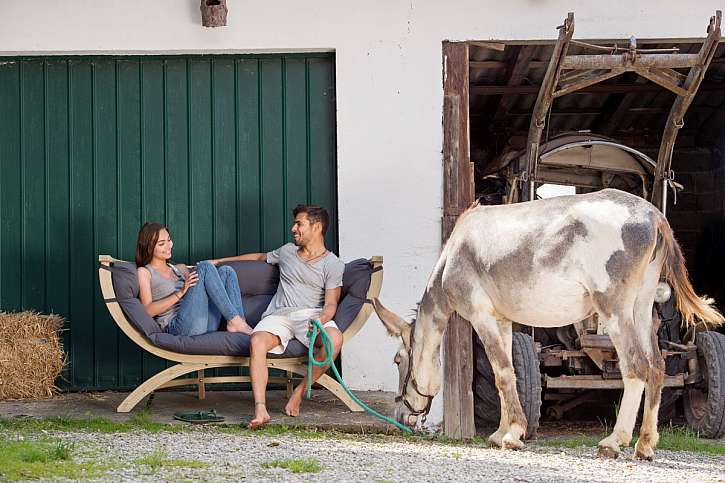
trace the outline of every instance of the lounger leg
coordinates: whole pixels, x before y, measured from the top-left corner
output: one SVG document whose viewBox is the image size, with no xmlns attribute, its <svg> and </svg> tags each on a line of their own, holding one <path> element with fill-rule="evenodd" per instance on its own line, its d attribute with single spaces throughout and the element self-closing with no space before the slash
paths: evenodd
<svg viewBox="0 0 725 483">
<path fill-rule="evenodd" d="M 143 398 L 165 383 L 183 375 L 196 371 L 202 370 L 208 365 L 201 363 L 180 363 L 164 370 L 158 373 L 147 380 L 126 397 L 122 403 L 117 407 L 117 412 L 122 413 L 130 412 Z"/>
<path fill-rule="evenodd" d="M 353 400 L 339 383 L 338 381 L 325 374 L 323 374 L 316 382 L 324 387 L 331 392 L 347 406 L 352 412 L 361 412 L 365 410 Z"/>
<path fill-rule="evenodd" d="M 287 380 L 286 385 L 286 395 L 288 399 L 290 398 L 293 392 L 293 374 L 290 370 L 286 371 Z"/>
<path fill-rule="evenodd" d="M 197 384 L 198 388 L 198 399 L 200 400 L 204 400 L 205 398 L 205 393 L 204 374 L 204 370 L 199 370 L 198 373 L 198 380 Z"/>
<path fill-rule="evenodd" d="M 336 380 L 324 373 L 316 382 L 331 392 L 347 406 L 352 412 L 361 412 L 365 410 L 353 400 Z M 288 366 L 287 370 L 302 376 L 307 376 L 307 366 L 303 365 L 297 365 L 292 367 Z"/>
</svg>

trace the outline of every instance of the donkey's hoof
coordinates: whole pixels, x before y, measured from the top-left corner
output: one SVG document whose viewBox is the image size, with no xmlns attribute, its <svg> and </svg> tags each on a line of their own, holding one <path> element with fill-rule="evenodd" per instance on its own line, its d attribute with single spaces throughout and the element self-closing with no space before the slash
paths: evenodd
<svg viewBox="0 0 725 483">
<path fill-rule="evenodd" d="M 611 447 L 607 446 L 601 446 L 601 444 L 598 448 L 598 457 L 602 458 L 611 459 L 616 459 L 619 455 L 619 451 Z"/>
<path fill-rule="evenodd" d="M 653 448 L 645 446 L 638 441 L 635 447 L 635 457 L 642 460 L 651 461 L 654 459 L 654 452 Z"/>
<path fill-rule="evenodd" d="M 489 442 L 494 445 L 498 447 L 502 447 L 503 445 L 503 441 L 502 443 L 504 433 L 500 432 L 501 431 L 496 431 L 496 432 L 490 435 L 488 439 Z"/>
<path fill-rule="evenodd" d="M 521 440 L 513 438 L 510 434 L 505 434 L 502 440 L 502 448 L 509 449 L 518 450 L 523 448 L 524 444 Z"/>
</svg>

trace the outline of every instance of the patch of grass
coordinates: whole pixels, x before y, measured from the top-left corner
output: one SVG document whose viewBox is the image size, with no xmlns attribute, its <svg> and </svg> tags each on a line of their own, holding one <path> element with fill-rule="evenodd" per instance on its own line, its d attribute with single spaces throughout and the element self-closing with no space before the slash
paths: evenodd
<svg viewBox="0 0 725 483">
<path fill-rule="evenodd" d="M 161 448 L 156 448 L 154 451 L 133 461 L 137 465 L 144 465 L 150 468 L 154 473 L 163 467 L 197 468 L 204 468 L 209 466 L 209 464 L 198 460 L 170 459 L 168 453 Z"/>
<path fill-rule="evenodd" d="M 715 440 L 700 439 L 697 433 L 690 429 L 685 427 L 675 427 L 660 428 L 660 438 L 656 450 L 684 451 L 717 455 L 725 455 L 725 445 Z M 554 447 L 575 448 L 584 446 L 591 447 L 596 447 L 599 441 L 604 438 L 607 434 L 602 434 L 598 436 L 589 436 L 561 437 L 537 441 L 540 446 Z M 633 436 L 631 445 L 634 446 L 639 435 L 635 433 Z"/>
<path fill-rule="evenodd" d="M 343 434 L 335 431 L 322 430 L 298 427 L 292 427 L 285 425 L 267 425 L 258 429 L 252 430 L 248 429 L 245 424 L 238 424 L 236 425 L 218 425 L 214 428 L 222 433 L 231 434 L 246 435 L 250 436 L 255 435 L 275 436 L 284 435 L 289 435 L 304 439 L 319 439 L 333 437 Z"/>
<path fill-rule="evenodd" d="M 698 437 L 697 433 L 689 428 L 671 426 L 660 430 L 660 439 L 656 449 L 661 449 L 675 451 L 686 451 L 716 455 L 725 455 L 725 444 L 714 440 L 702 439 Z"/>
<path fill-rule="evenodd" d="M 148 411 L 141 411 L 136 413 L 126 422 L 116 422 L 103 418 L 97 417 L 79 418 L 55 417 L 39 419 L 25 417 L 19 418 L 0 418 L 0 430 L 19 431 L 83 431 L 109 433 L 129 432 L 141 430 L 153 433 L 162 431 L 173 432 L 180 432 L 184 430 L 183 426 L 152 422 Z"/>
<path fill-rule="evenodd" d="M 0 439 L 0 480 L 20 480 L 46 478 L 51 479 L 61 478 L 80 479 L 88 479 L 102 474 L 109 467 L 92 463 L 77 463 L 73 461 L 72 456 L 73 447 L 61 441 L 19 441 Z"/>
<path fill-rule="evenodd" d="M 299 459 L 277 460 L 267 462 L 260 464 L 264 468 L 283 468 L 295 473 L 318 473 L 323 469 L 319 461 L 313 458 L 309 458 L 305 459 Z"/>
<path fill-rule="evenodd" d="M 594 436 L 578 435 L 580 436 L 568 437 L 562 437 L 540 440 L 536 443 L 542 446 L 551 447 L 574 448 L 583 447 L 589 447 L 596 446 L 599 441 L 604 437 L 602 436 Z"/>
</svg>

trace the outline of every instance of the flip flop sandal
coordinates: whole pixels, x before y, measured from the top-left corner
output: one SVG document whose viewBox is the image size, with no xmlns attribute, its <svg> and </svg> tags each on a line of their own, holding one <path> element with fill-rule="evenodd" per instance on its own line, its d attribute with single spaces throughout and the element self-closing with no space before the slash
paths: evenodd
<svg viewBox="0 0 725 483">
<path fill-rule="evenodd" d="M 216 411 L 212 409 L 207 411 L 200 411 L 190 412 L 174 413 L 174 419 L 194 424 L 201 424 L 219 422 L 225 421 L 223 416 L 217 416 Z"/>
</svg>

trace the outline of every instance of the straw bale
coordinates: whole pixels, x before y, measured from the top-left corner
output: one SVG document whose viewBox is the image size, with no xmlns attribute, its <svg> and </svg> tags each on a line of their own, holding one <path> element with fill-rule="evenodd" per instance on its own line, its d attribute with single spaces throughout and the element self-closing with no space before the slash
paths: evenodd
<svg viewBox="0 0 725 483">
<path fill-rule="evenodd" d="M 52 397 L 58 391 L 55 382 L 66 362 L 59 334 L 63 327 L 63 318 L 57 315 L 46 315 L 28 311 L 14 313 L 0 312 L 0 400 L 30 398 L 35 399 Z"/>
</svg>

